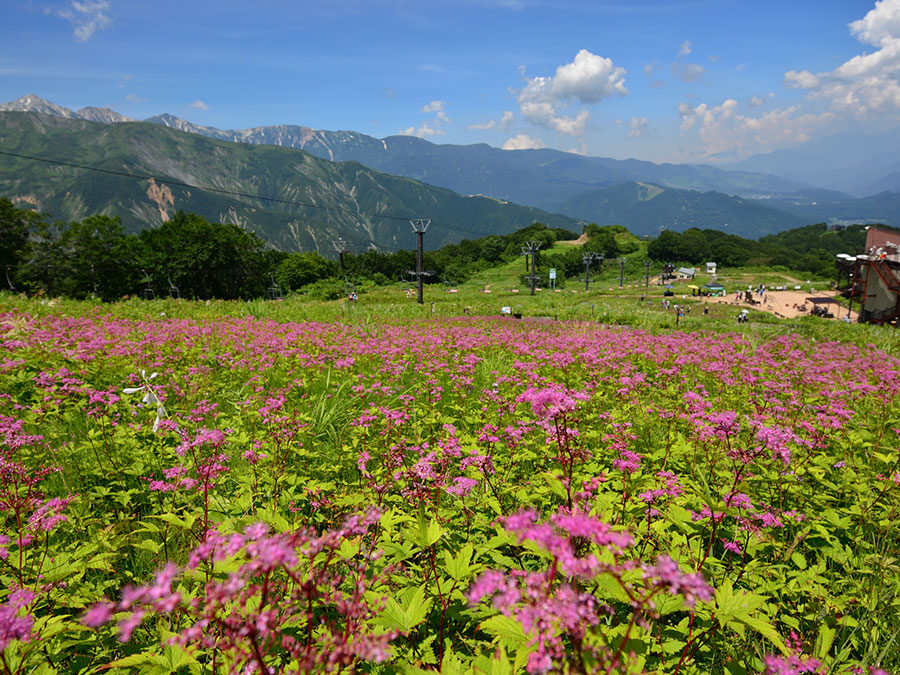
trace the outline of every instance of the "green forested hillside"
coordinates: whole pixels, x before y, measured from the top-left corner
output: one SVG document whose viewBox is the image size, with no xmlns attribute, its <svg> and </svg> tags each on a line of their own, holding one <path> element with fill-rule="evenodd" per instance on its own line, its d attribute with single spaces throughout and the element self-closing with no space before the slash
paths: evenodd
<svg viewBox="0 0 900 675">
<path fill-rule="evenodd" d="M 730 196 L 720 192 L 704 192 L 666 188 L 644 182 L 631 182 L 585 193 L 567 200 L 560 208 L 561 212 L 570 215 L 577 213 L 587 220 L 602 225 L 622 224 L 634 233 L 656 235 L 661 226 L 669 229 L 682 230 L 693 227 L 719 230 L 754 239 L 764 235 L 803 225 L 806 221 L 789 213 L 766 206 L 759 201 Z"/>
<path fill-rule="evenodd" d="M 467 197 L 409 179 L 380 173 L 354 162 L 333 163 L 294 149 L 223 142 L 147 123 L 102 124 L 29 113 L 0 112 L 0 152 L 16 154 L 0 154 L 0 194 L 64 220 L 79 220 L 98 213 L 119 217 L 126 232 L 159 226 L 179 210 L 189 211 L 216 222 L 233 223 L 255 233 L 274 246 L 284 250 L 329 251 L 332 239 L 343 238 L 349 247 L 361 250 L 371 245 L 394 250 L 416 245 L 407 218 L 425 217 L 433 220 L 425 244 L 432 249 L 467 237 L 509 233 L 537 221 L 553 226 L 580 229 L 574 219 L 483 197 Z M 177 183 L 214 188 L 218 193 L 165 182 L 124 177 L 117 173 L 152 176 Z M 24 155 L 95 167 L 107 173 L 25 159 Z"/>
</svg>

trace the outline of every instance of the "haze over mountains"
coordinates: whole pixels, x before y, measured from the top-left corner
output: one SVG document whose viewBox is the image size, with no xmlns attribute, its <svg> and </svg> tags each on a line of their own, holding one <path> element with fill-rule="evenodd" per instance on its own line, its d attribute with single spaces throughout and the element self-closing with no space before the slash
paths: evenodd
<svg viewBox="0 0 900 675">
<path fill-rule="evenodd" d="M 0 106 L 0 111 L 19 111 L 1 113 L 0 150 L 28 147 L 34 155 L 92 165 L 97 163 L 197 185 L 217 187 L 227 184 L 231 191 L 290 199 L 287 195 L 315 195 L 316 203 L 354 212 L 348 231 L 335 211 L 329 215 L 258 200 L 172 188 L 118 187 L 118 196 L 103 196 L 103 190 L 127 180 L 72 175 L 68 184 L 57 167 L 4 157 L 0 163 L 0 195 L 26 201 L 30 198 L 57 217 L 80 218 L 91 208 L 119 214 L 129 228 L 157 224 L 169 209 L 192 210 L 212 219 L 238 222 L 259 229 L 274 245 L 321 249 L 326 241 L 340 234 L 358 242 L 370 240 L 384 246 L 406 246 L 400 220 L 392 222 L 388 231 L 361 215 L 360 194 L 385 213 L 446 219 L 443 228 L 458 227 L 449 240 L 516 229 L 535 220 L 579 230 L 580 221 L 624 225 L 637 234 L 656 234 L 661 227 L 681 230 L 691 227 L 721 229 L 752 238 L 814 222 L 900 222 L 900 165 L 884 150 L 900 133 L 885 136 L 880 147 L 859 140 L 857 154 L 840 156 L 828 141 L 749 159 L 729 170 L 703 165 L 679 165 L 583 156 L 554 150 L 502 150 L 485 145 L 439 145 L 409 135 L 378 139 L 352 131 L 323 131 L 289 124 L 228 131 L 202 126 L 165 114 L 137 123 L 107 108 L 88 107 L 74 112 L 31 95 Z M 285 154 L 240 146 L 278 145 Z M 855 194 L 815 186 L 841 186 Z M 782 168 L 787 177 L 775 175 L 772 168 Z"/>
<path fill-rule="evenodd" d="M 842 191 L 857 197 L 866 197 L 886 191 L 900 192 L 900 157 L 896 151 L 900 146 L 900 128 L 895 128 L 880 134 L 845 133 L 812 140 L 796 148 L 757 155 L 730 165 L 726 168 L 744 171 L 769 173 L 829 189 Z"/>
</svg>

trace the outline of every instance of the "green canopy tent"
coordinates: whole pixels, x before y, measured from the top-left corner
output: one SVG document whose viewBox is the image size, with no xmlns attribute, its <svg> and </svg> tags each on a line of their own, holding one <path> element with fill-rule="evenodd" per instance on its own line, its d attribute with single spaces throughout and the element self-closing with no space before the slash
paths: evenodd
<svg viewBox="0 0 900 675">
<path fill-rule="evenodd" d="M 726 296 L 725 288 L 723 285 L 717 282 L 710 282 L 705 285 L 706 290 L 710 296 Z"/>
</svg>

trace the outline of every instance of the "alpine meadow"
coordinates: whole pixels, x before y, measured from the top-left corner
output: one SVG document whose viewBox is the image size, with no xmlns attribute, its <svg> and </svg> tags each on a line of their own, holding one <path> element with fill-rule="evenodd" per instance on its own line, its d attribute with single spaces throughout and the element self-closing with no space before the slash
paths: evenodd
<svg viewBox="0 0 900 675">
<path fill-rule="evenodd" d="M 0 11 L 0 675 L 900 675 L 900 104 L 900 0 L 652 0 L 349 0 L 246 3 L 233 0 L 7 0 Z"/>
</svg>

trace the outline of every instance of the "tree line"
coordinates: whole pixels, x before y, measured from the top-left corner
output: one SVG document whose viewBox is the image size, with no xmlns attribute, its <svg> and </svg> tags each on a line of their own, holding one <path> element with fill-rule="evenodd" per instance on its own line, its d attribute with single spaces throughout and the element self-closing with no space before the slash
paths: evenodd
<svg viewBox="0 0 900 675">
<path fill-rule="evenodd" d="M 839 252 L 854 255 L 863 251 L 866 238 L 866 226 L 857 224 L 844 227 L 831 227 L 823 222 L 762 237 L 758 242 L 716 230 L 692 228 L 681 232 L 666 230 L 651 242 L 648 249 L 648 255 L 652 260 L 699 264 L 709 261 L 717 262 L 721 266 L 735 267 L 744 266 L 780 266 L 821 276 L 830 276 L 836 272 L 835 257 Z"/>
<path fill-rule="evenodd" d="M 0 199 L 0 274 L 6 274 L 3 286 L 10 290 L 109 301 L 132 295 L 156 296 L 175 295 L 187 298 L 249 299 L 298 290 L 322 299 L 335 299 L 351 291 L 413 278 L 417 254 L 409 249 L 392 253 L 372 249 L 360 254 L 344 253 L 344 266 L 315 252 L 290 253 L 274 249 L 258 236 L 235 225 L 210 222 L 197 214 L 178 212 L 162 226 L 135 234 L 125 232 L 118 217 L 98 214 L 73 223 L 51 222 L 45 214 L 16 207 L 9 199 Z M 424 253 L 425 283 L 460 284 L 478 272 L 519 257 L 527 241 L 539 243 L 539 272 L 555 267 L 559 281 L 584 277 L 584 252 L 594 253 L 610 262 L 625 255 L 628 276 L 643 274 L 645 261 L 697 264 L 712 260 L 722 266 L 780 266 L 817 275 L 832 276 L 836 253 L 861 253 L 865 242 L 865 225 L 834 228 L 822 223 L 771 235 L 755 241 L 718 231 L 693 228 L 680 232 L 665 230 L 646 247 L 623 226 L 585 225 L 583 244 L 560 252 L 547 252 L 557 240 L 577 240 L 578 234 L 535 223 L 513 233 L 466 240 Z"/>
<path fill-rule="evenodd" d="M 4 286 L 9 290 L 85 299 L 90 296 L 109 301 L 132 295 L 176 295 L 187 298 L 251 299 L 282 292 L 304 290 L 324 299 L 338 298 L 355 285 L 382 285 L 405 279 L 416 266 L 415 251 L 384 252 L 373 249 L 360 254 L 345 253 L 343 270 L 338 263 L 315 252 L 290 253 L 276 250 L 258 236 L 235 225 L 210 222 L 197 214 L 178 212 L 162 226 L 135 234 L 125 232 L 118 217 L 98 214 L 72 223 L 51 222 L 45 214 L 16 207 L 9 199 L 0 199 L 0 273 L 5 273 Z M 508 235 L 492 235 L 476 240 L 465 240 L 425 254 L 426 283 L 460 283 L 478 271 L 517 257 L 526 241 L 538 240 L 547 247 L 560 238 L 577 238 L 577 234 L 536 223 Z"/>
</svg>

